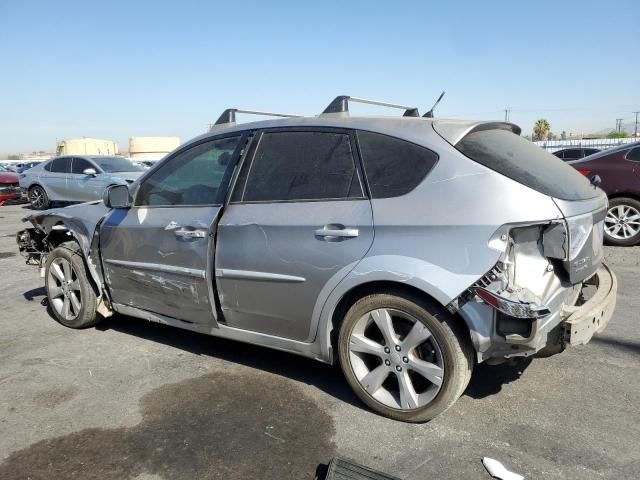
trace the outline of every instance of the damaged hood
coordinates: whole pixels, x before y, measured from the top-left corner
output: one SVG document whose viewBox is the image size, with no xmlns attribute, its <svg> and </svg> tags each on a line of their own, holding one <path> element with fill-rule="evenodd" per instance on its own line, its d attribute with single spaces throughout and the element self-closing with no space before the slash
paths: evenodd
<svg viewBox="0 0 640 480">
<path fill-rule="evenodd" d="M 29 221 L 38 229 L 46 233 L 50 232 L 54 226 L 62 224 L 71 232 L 72 232 L 85 252 L 89 252 L 90 244 L 97 225 L 106 214 L 110 211 L 101 200 L 97 201 L 88 202 L 61 208 L 56 208 L 30 214 L 24 217 L 23 221 Z"/>
</svg>

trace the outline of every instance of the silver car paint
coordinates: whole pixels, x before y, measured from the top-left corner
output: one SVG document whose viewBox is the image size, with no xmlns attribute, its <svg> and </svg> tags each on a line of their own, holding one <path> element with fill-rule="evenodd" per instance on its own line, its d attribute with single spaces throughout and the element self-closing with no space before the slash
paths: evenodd
<svg viewBox="0 0 640 480">
<path fill-rule="evenodd" d="M 85 202 L 101 199 L 104 190 L 107 186 L 132 182 L 141 176 L 143 172 L 136 172 L 99 173 L 94 176 L 81 174 L 50 172 L 43 168 L 50 162 L 46 161 L 23 172 L 19 181 L 20 187 L 27 190 L 34 185 L 39 185 L 43 187 L 51 201 L 70 202 Z M 100 171 L 97 165 L 88 157 L 80 157 L 93 165 L 96 170 Z"/>
<path fill-rule="evenodd" d="M 438 152 L 440 160 L 424 182 L 413 191 L 401 197 L 372 201 L 374 240 L 363 259 L 354 258 L 331 272 L 318 294 L 309 320 L 307 342 L 285 337 L 287 331 L 251 331 L 222 324 L 187 324 L 169 316 L 147 311 L 137 304 L 126 306 L 116 302 L 113 307 L 121 312 L 206 333 L 240 340 L 298 353 L 329 362 L 333 360 L 330 337 L 333 326 L 333 312 L 340 299 L 352 289 L 369 282 L 383 281 L 409 285 L 430 295 L 445 306 L 481 277 L 505 254 L 507 243 L 494 235 L 503 225 L 553 221 L 577 210 L 581 211 L 591 206 L 574 206 L 574 202 L 560 202 L 520 184 L 466 158 L 434 131 L 431 120 L 407 118 L 339 118 L 317 117 L 259 122 L 221 129 L 194 139 L 191 143 L 223 133 L 248 129 L 284 126 L 326 126 L 376 131 L 424 145 Z M 284 273 L 278 269 L 279 262 L 268 258 L 259 270 L 249 264 L 234 268 L 230 265 L 216 265 L 218 289 L 228 312 L 233 310 L 233 291 L 226 292 L 227 286 L 249 277 L 264 283 L 297 284 L 294 278 L 307 278 L 300 271 Z M 493 324 L 492 311 L 484 305 L 470 301 L 460 312 L 471 331 L 472 339 L 477 352 L 489 352 Z M 451 139 L 461 135 L 481 122 L 459 122 L 438 121 Z M 187 211 L 183 218 L 172 212 L 167 212 L 157 220 L 168 224 L 177 217 L 182 223 L 194 220 Z M 561 303 L 571 296 L 571 289 L 558 289 L 553 300 Z M 145 256 L 131 257 L 125 243 L 128 261 L 140 262 Z M 548 324 L 559 322 L 559 313 L 548 318 Z M 142 182 L 147 174 L 163 166 L 163 161 L 140 177 Z M 157 271 L 161 281 L 171 281 L 170 277 Z M 250 321 L 250 328 L 259 329 L 259 323 Z M 225 253 L 218 250 L 217 256 L 224 259 Z M 213 291 L 207 300 L 213 306 Z M 557 282 L 550 271 L 549 282 Z M 213 263 L 209 261 L 203 268 L 209 269 Z M 302 339 L 302 328 L 295 334 Z M 248 224 L 258 227 L 255 220 Z M 308 262 L 315 267 L 316 259 Z M 534 340 L 541 344 L 542 337 Z M 226 248 L 222 242 L 218 249 Z M 268 295 L 261 298 L 269 302 Z M 590 205 L 598 204 L 599 198 Z"/>
</svg>

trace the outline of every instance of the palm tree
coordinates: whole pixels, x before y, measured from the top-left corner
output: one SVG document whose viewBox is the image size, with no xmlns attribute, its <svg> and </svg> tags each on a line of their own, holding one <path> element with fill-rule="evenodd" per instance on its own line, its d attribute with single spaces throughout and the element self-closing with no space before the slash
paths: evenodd
<svg viewBox="0 0 640 480">
<path fill-rule="evenodd" d="M 540 119 L 535 122 L 533 132 L 534 138 L 538 140 L 542 140 L 547 139 L 551 130 L 549 122 L 545 119 Z"/>
</svg>

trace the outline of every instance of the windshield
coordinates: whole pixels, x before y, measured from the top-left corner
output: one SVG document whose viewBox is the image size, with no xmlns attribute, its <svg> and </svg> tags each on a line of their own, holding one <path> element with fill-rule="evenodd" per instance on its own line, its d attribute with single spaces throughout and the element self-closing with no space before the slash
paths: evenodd
<svg viewBox="0 0 640 480">
<path fill-rule="evenodd" d="M 125 172 L 131 172 L 142 171 L 142 169 L 127 159 L 122 157 L 91 157 L 94 162 L 106 173 Z"/>
<path fill-rule="evenodd" d="M 556 157 L 529 141 L 509 131 L 501 129 L 473 131 L 456 144 L 455 148 L 471 159 L 491 169 L 541 193 L 563 200 L 582 200 L 597 197 L 598 192 L 582 174 Z"/>
</svg>

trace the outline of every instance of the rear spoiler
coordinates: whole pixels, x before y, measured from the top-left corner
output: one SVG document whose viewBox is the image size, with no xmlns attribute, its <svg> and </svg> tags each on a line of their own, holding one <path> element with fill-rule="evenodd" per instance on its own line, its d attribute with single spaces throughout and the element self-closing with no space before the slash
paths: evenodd
<svg viewBox="0 0 640 480">
<path fill-rule="evenodd" d="M 450 144 L 455 145 L 465 137 L 471 133 L 484 130 L 501 129 L 510 131 L 517 135 L 521 135 L 521 128 L 513 123 L 505 122 L 481 122 L 450 120 L 435 120 L 433 123 L 434 130 Z"/>
</svg>

